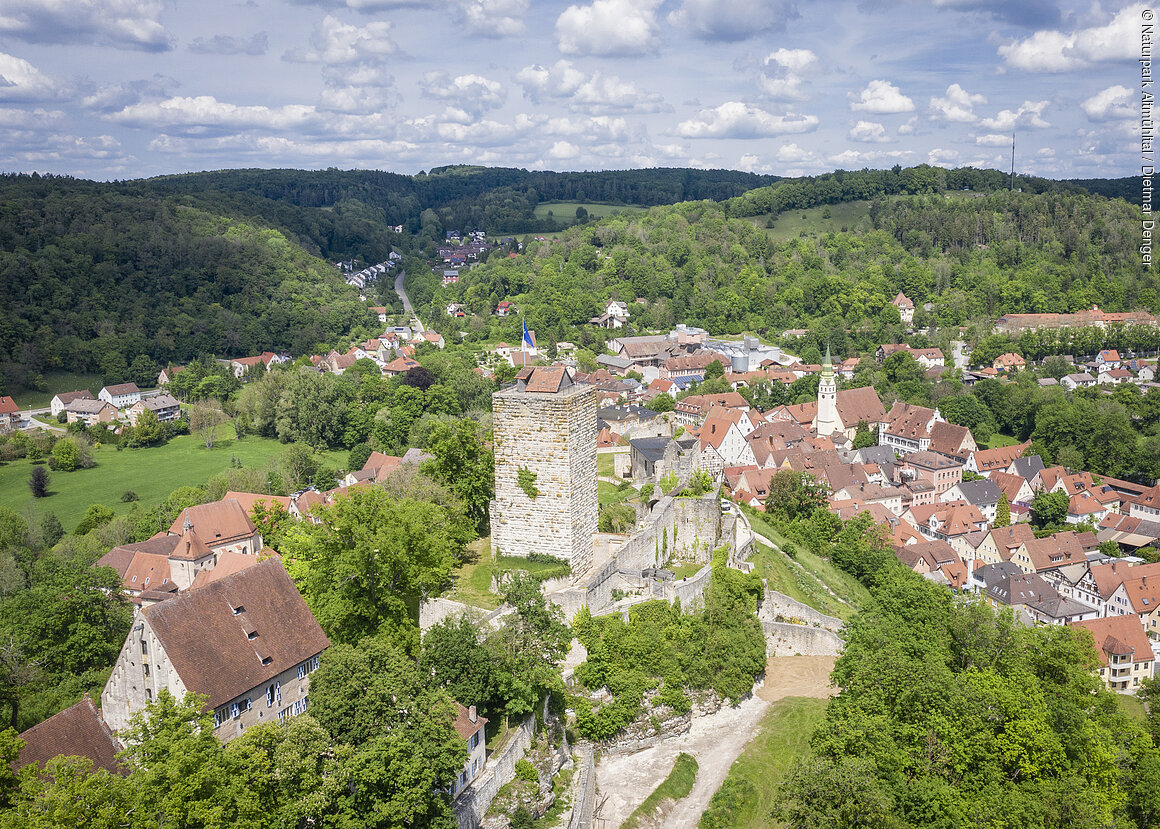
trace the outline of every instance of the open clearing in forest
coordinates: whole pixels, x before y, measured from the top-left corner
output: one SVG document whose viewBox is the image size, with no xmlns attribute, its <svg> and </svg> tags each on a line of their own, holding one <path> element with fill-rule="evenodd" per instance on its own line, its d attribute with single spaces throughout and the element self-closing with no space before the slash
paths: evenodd
<svg viewBox="0 0 1160 829">
<path fill-rule="evenodd" d="M 668 775 L 679 752 L 691 754 L 699 764 L 696 781 L 690 794 L 676 803 L 663 822 L 672 829 L 693 829 L 735 761 L 758 731 L 770 704 L 787 697 L 827 698 L 833 692 L 827 683 L 834 664 L 833 656 L 793 656 L 768 659 L 765 684 L 735 708 L 727 705 L 712 715 L 694 718 L 689 732 L 639 752 L 602 757 L 597 767 L 597 826 L 618 827 Z"/>
</svg>

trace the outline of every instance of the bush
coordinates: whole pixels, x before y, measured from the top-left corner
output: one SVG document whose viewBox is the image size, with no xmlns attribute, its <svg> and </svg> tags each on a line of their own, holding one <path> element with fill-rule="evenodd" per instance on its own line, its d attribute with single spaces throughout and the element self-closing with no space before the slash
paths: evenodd
<svg viewBox="0 0 1160 829">
<path fill-rule="evenodd" d="M 139 500 L 138 495 L 132 490 L 127 490 L 121 497 L 121 501 L 125 503 L 133 502 Z"/>
<path fill-rule="evenodd" d="M 515 772 L 516 778 L 533 784 L 538 785 L 539 781 L 539 775 L 532 763 L 526 759 L 520 759 L 515 765 Z"/>
</svg>

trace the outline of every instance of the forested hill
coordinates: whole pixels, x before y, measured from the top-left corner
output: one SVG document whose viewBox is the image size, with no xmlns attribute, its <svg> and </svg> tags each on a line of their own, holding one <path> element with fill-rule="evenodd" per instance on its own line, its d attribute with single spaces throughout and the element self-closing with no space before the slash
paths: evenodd
<svg viewBox="0 0 1160 829">
<path fill-rule="evenodd" d="M 775 177 L 734 171 L 663 168 L 640 170 L 559 173 L 527 171 L 523 169 L 460 166 L 439 168 L 413 176 L 365 170 L 234 170 L 170 176 L 126 183 L 131 192 L 214 197 L 234 196 L 254 210 L 258 199 L 283 206 L 277 219 L 287 221 L 286 207 L 332 209 L 387 225 L 403 225 L 410 234 L 420 231 L 423 211 L 431 210 L 444 227 L 458 230 L 483 229 L 491 233 L 516 233 L 550 231 L 559 228 L 551 219 L 536 219 L 533 209 L 543 201 L 597 202 L 624 205 L 650 206 L 705 199 L 720 201 L 779 180 Z"/>
<path fill-rule="evenodd" d="M 511 336 L 487 318 L 499 300 L 512 299 L 541 338 L 579 339 L 587 346 L 604 335 L 585 324 L 611 297 L 630 302 L 634 329 L 665 328 L 682 321 L 721 334 L 754 331 L 776 338 L 786 328 L 808 328 L 811 334 L 795 348 L 830 343 L 838 355 L 862 353 L 881 342 L 898 341 L 904 334 L 891 300 L 900 289 L 917 303 L 916 327 L 975 325 L 976 333 L 985 333 L 996 316 L 1017 312 L 1072 312 L 1098 304 L 1107 310 L 1160 309 L 1160 277 L 1142 266 L 1137 253 L 1138 211 L 1129 204 L 1062 188 L 1043 193 L 947 191 L 928 195 L 876 196 L 870 201 L 834 207 L 834 219 L 824 219 L 830 207 L 814 208 L 809 218 L 800 210 L 735 218 L 740 206 L 752 213 L 759 199 L 768 207 L 786 182 L 725 203 L 687 203 L 612 217 L 596 225 L 574 228 L 557 241 L 533 245 L 523 257 L 486 263 L 451 286 L 415 285 L 411 296 L 429 297 L 431 318 L 448 329 L 464 325 L 440 313 L 451 301 L 480 316 L 468 321 L 469 336 Z"/>
<path fill-rule="evenodd" d="M 237 356 L 284 348 L 298 355 L 346 337 L 357 326 L 378 324 L 366 306 L 329 263 L 309 255 L 282 232 L 263 223 L 182 203 L 182 199 L 127 194 L 118 186 L 73 180 L 20 177 L 0 178 L 0 380 L 8 393 L 35 384 L 35 375 L 50 371 L 97 372 L 110 381 L 149 382 L 166 363 L 183 363 L 197 355 Z"/>
</svg>

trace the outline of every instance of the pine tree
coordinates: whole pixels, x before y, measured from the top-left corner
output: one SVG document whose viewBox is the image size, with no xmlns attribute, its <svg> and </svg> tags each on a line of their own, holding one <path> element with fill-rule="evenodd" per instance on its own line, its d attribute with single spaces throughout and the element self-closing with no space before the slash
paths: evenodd
<svg viewBox="0 0 1160 829">
<path fill-rule="evenodd" d="M 45 497 L 48 493 L 48 488 L 50 476 L 46 469 L 41 465 L 34 466 L 28 483 L 33 496 L 37 498 Z"/>
</svg>

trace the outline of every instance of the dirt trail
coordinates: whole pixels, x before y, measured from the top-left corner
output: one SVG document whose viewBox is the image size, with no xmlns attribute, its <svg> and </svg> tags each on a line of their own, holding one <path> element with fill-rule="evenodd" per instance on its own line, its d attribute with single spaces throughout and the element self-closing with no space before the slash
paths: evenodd
<svg viewBox="0 0 1160 829">
<path fill-rule="evenodd" d="M 694 829 L 711 798 L 725 778 L 732 764 L 755 733 L 770 703 L 787 696 L 804 696 L 822 698 L 833 695 L 827 681 L 835 660 L 833 656 L 792 656 L 770 658 L 767 663 L 766 682 L 753 696 L 736 708 L 725 707 L 713 715 L 695 718 L 687 734 L 633 754 L 602 757 L 597 767 L 597 826 L 613 829 L 619 826 L 632 812 L 667 776 L 679 752 L 687 752 L 697 759 L 699 768 L 692 792 L 677 804 L 663 822 L 670 829 Z"/>
</svg>

